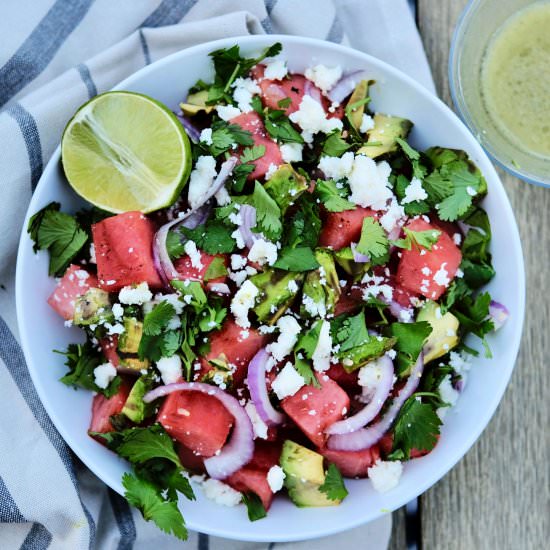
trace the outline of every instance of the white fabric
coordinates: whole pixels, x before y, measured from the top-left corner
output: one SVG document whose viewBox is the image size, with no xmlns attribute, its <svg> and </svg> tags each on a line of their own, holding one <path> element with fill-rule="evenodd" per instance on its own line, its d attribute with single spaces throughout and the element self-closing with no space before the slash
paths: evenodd
<svg viewBox="0 0 550 550">
<path fill-rule="evenodd" d="M 346 44 L 375 55 L 403 70 L 433 91 L 434 87 L 422 45 L 406 0 L 133 0 L 3 0 L 0 21 L 0 193 L 3 201 L 0 219 L 0 386 L 3 398 L 0 413 L 0 549 L 23 547 L 73 549 L 150 548 L 251 549 L 267 548 L 268 544 L 235 542 L 191 533 L 186 544 L 160 533 L 155 527 L 144 522 L 136 511 L 131 512 L 123 500 L 108 489 L 76 460 L 49 420 L 30 381 L 17 340 L 14 291 L 15 258 L 18 239 L 27 205 L 41 172 L 58 143 L 65 123 L 78 106 L 94 94 L 103 92 L 148 63 L 191 45 L 224 37 L 267 32 L 306 35 Z M 376 550 L 387 548 L 391 527 L 389 514 L 378 521 L 335 536 L 304 543 L 276 544 L 276 548 L 316 549 L 365 547 Z"/>
</svg>

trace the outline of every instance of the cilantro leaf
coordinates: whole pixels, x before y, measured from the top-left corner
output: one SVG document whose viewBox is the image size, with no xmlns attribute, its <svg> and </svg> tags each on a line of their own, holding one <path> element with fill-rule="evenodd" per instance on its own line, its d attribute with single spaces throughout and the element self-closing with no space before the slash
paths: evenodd
<svg viewBox="0 0 550 550">
<path fill-rule="evenodd" d="M 253 194 L 250 201 L 256 210 L 256 226 L 252 231 L 259 232 L 263 232 L 265 236 L 271 240 L 278 240 L 281 236 L 283 227 L 281 219 L 281 211 L 274 199 L 270 196 L 262 185 L 256 181 Z"/>
<path fill-rule="evenodd" d="M 232 150 L 235 145 L 245 146 L 250 146 L 254 145 L 254 140 L 250 131 L 242 129 L 238 124 L 231 124 L 224 121 L 216 121 L 212 126 L 212 134 L 211 139 L 213 143 L 207 146 L 200 143 L 201 148 L 205 148 L 211 155 L 215 157 L 227 151 Z"/>
<path fill-rule="evenodd" d="M 340 345 L 340 351 L 346 351 L 358 346 L 365 344 L 370 338 L 367 329 L 364 311 L 361 311 L 358 315 L 352 316 L 341 315 L 335 318 L 331 324 L 331 330 L 335 343 Z"/>
<path fill-rule="evenodd" d="M 265 145 L 253 145 L 255 146 L 245 148 L 242 153 L 240 157 L 240 161 L 244 164 L 246 163 L 253 162 L 264 156 L 266 149 Z"/>
<path fill-rule="evenodd" d="M 396 138 L 396 141 L 400 146 L 402 150 L 411 163 L 413 172 L 413 176 L 421 180 L 423 180 L 427 172 L 427 168 L 421 161 L 421 154 L 409 145 L 407 141 L 400 138 Z"/>
<path fill-rule="evenodd" d="M 369 256 L 372 264 L 382 262 L 389 250 L 389 242 L 384 230 L 378 221 L 371 217 L 367 216 L 363 221 L 360 240 L 359 241 L 356 248 L 359 253 Z"/>
<path fill-rule="evenodd" d="M 176 231 L 168 231 L 166 239 L 166 246 L 169 256 L 171 260 L 177 259 L 181 257 L 185 254 L 184 244 L 181 239 L 181 234 Z"/>
<path fill-rule="evenodd" d="M 236 243 L 231 234 L 233 230 L 225 225 L 222 221 L 216 220 L 208 220 L 205 224 L 197 226 L 194 230 L 182 227 L 180 229 L 188 239 L 193 240 L 198 248 L 207 253 L 213 255 L 230 253 L 234 251 Z"/>
<path fill-rule="evenodd" d="M 62 276 L 65 270 L 71 261 L 80 251 L 89 240 L 88 234 L 82 229 L 74 217 L 59 211 L 60 203 L 52 202 L 31 217 L 28 224 L 27 231 L 34 242 L 35 253 L 38 249 L 48 250 L 50 258 L 49 267 L 49 275 Z"/>
<path fill-rule="evenodd" d="M 70 371 L 59 380 L 67 386 L 77 386 L 92 391 L 104 394 L 108 399 L 117 393 L 122 380 L 117 375 L 105 389 L 101 388 L 95 384 L 94 368 L 105 362 L 105 360 L 101 353 L 97 350 L 88 342 L 81 344 L 70 344 L 65 352 L 55 351 L 55 352 L 66 356 L 66 360 L 65 364 Z"/>
<path fill-rule="evenodd" d="M 181 469 L 182 467 L 178 456 L 174 448 L 174 443 L 172 439 L 160 425 L 156 424 L 146 428 L 132 428 L 125 431 L 123 442 L 117 447 L 116 452 L 121 456 L 127 459 L 134 464 L 138 464 L 146 462 L 154 458 L 162 458 L 168 460 Z"/>
<path fill-rule="evenodd" d="M 429 322 L 424 321 L 412 323 L 392 323 L 390 326 L 390 333 L 397 339 L 395 347 L 398 352 L 397 359 L 398 375 L 403 376 L 409 373 L 412 366 L 416 361 L 423 347 L 425 341 L 432 332 L 432 328 Z"/>
<path fill-rule="evenodd" d="M 351 145 L 347 143 L 341 136 L 340 130 L 339 132 L 338 130 L 330 134 L 329 134 L 324 143 L 323 142 L 322 154 L 327 156 L 338 157 L 342 156 L 347 150 L 351 148 Z"/>
<path fill-rule="evenodd" d="M 257 494 L 251 491 L 242 494 L 242 501 L 245 505 L 247 507 L 248 517 L 251 522 L 256 521 L 263 518 L 267 516 L 267 513 L 263 505 L 261 500 Z"/>
<path fill-rule="evenodd" d="M 238 193 L 242 192 L 247 181 L 248 176 L 253 172 L 255 168 L 255 164 L 243 164 L 241 163 L 234 167 L 232 174 L 232 188 L 234 192 Z"/>
<path fill-rule="evenodd" d="M 188 535 L 184 519 L 175 501 L 164 499 L 157 488 L 151 483 L 128 473 L 124 473 L 122 481 L 125 491 L 125 497 L 129 503 L 139 509 L 145 520 L 152 520 L 162 531 L 173 535 L 182 540 L 186 540 Z"/>
<path fill-rule="evenodd" d="M 321 227 L 320 213 L 318 204 L 313 200 L 310 194 L 306 193 L 300 197 L 297 203 L 297 210 L 288 223 L 285 223 L 285 232 L 283 238 L 283 245 L 293 248 L 303 246 L 313 248 L 318 244 Z"/>
<path fill-rule="evenodd" d="M 208 267 L 204 275 L 204 280 L 208 281 L 227 275 L 228 272 L 223 258 L 217 255 L 211 262 Z"/>
<path fill-rule="evenodd" d="M 266 130 L 271 137 L 281 143 L 296 143 L 303 144 L 304 140 L 300 133 L 294 128 L 289 118 L 285 115 L 284 111 L 274 110 L 267 110 L 264 121 Z"/>
<path fill-rule="evenodd" d="M 321 387 L 315 375 L 311 365 L 310 361 L 304 359 L 299 357 L 295 356 L 294 366 L 296 370 L 304 379 L 306 385 L 312 385 L 315 387 L 319 388 Z"/>
<path fill-rule="evenodd" d="M 311 361 L 319 340 L 320 332 L 323 320 L 317 320 L 309 330 L 300 336 L 295 347 L 295 367 L 297 371 L 304 379 L 306 384 L 319 388 L 320 385 L 315 375 L 311 365 Z"/>
<path fill-rule="evenodd" d="M 341 501 L 348 495 L 348 491 L 345 486 L 343 478 L 338 468 L 331 462 L 327 470 L 324 483 L 319 487 L 319 491 L 325 494 L 329 500 L 337 501 Z"/>
<path fill-rule="evenodd" d="M 405 239 L 400 239 L 391 243 L 396 246 L 404 249 L 411 250 L 413 244 L 420 248 L 431 250 L 433 245 L 437 243 L 441 234 L 440 230 L 413 231 L 408 228 L 403 228 L 406 236 Z"/>
<path fill-rule="evenodd" d="M 158 336 L 166 327 L 175 314 L 175 310 L 173 305 L 166 301 L 162 301 L 154 307 L 149 313 L 145 315 L 143 323 L 143 334 L 149 336 Z"/>
<path fill-rule="evenodd" d="M 287 108 L 291 105 L 292 101 L 292 100 L 289 96 L 278 101 L 277 104 L 280 108 L 285 109 Z"/>
<path fill-rule="evenodd" d="M 331 212 L 340 212 L 348 210 L 355 210 L 356 205 L 344 198 L 345 191 L 337 188 L 336 183 L 331 180 L 317 180 L 314 192 L 315 196 L 319 198 L 323 203 L 326 209 Z"/>
<path fill-rule="evenodd" d="M 319 265 L 311 248 L 305 247 L 290 248 L 286 247 L 281 250 L 277 260 L 274 265 L 274 267 L 282 270 L 299 272 L 317 269 Z"/>
<path fill-rule="evenodd" d="M 182 334 L 180 330 L 171 330 L 164 333 L 160 339 L 159 343 L 160 349 L 160 353 L 161 357 L 170 357 L 176 354 L 178 349 L 181 344 Z"/>
<path fill-rule="evenodd" d="M 396 420 L 393 431 L 394 435 L 394 450 L 401 449 L 407 458 L 410 456 L 410 450 L 415 449 L 421 451 L 431 451 L 436 444 L 439 431 L 439 427 L 442 423 L 434 409 L 430 404 L 419 402 L 413 394 L 405 403 L 401 409 Z"/>
</svg>

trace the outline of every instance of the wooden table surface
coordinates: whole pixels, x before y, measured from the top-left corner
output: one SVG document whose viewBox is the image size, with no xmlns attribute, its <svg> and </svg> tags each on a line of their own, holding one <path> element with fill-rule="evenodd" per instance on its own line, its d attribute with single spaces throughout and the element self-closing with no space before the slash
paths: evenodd
<svg viewBox="0 0 550 550">
<path fill-rule="evenodd" d="M 527 291 L 526 316 L 520 352 L 511 382 L 495 415 L 478 441 L 454 469 L 420 498 L 421 544 L 423 550 L 439 549 L 476 550 L 536 550 L 550 547 L 550 434 L 548 428 L 550 417 L 550 380 L 548 366 L 550 319 L 550 218 L 550 190 L 526 184 L 498 170 L 511 202 L 521 234 L 526 270 Z M 417 20 L 440 97 L 452 107 L 447 72 L 450 41 L 459 16 L 467 0 L 417 0 Z M 400 510 L 393 514 L 394 522 L 390 550 L 406 549 L 404 511 Z"/>
</svg>

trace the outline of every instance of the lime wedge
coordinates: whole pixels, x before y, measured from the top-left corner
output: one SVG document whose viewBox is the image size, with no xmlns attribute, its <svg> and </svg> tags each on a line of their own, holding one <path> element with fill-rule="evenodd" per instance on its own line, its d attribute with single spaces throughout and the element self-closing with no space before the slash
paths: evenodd
<svg viewBox="0 0 550 550">
<path fill-rule="evenodd" d="M 167 107 L 147 96 L 130 92 L 106 92 L 97 96 L 82 106 L 66 126 L 61 142 L 62 162 L 67 179 L 76 192 L 89 202 L 102 209 L 115 213 L 137 210 L 147 213 L 170 205 L 176 200 L 191 172 L 191 152 L 189 140 L 181 124 L 176 117 Z"/>
</svg>

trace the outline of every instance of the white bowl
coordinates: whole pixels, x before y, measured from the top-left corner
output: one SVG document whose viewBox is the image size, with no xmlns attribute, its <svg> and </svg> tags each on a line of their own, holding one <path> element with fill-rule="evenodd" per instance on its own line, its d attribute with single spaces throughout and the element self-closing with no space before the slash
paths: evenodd
<svg viewBox="0 0 550 550">
<path fill-rule="evenodd" d="M 497 275 L 488 287 L 493 297 L 507 305 L 511 318 L 499 332 L 488 337 L 494 356 L 491 361 L 479 356 L 475 361 L 465 389 L 454 411 L 448 413 L 439 443 L 430 455 L 407 463 L 399 486 L 384 495 L 376 493 L 368 480 L 348 480 L 349 495 L 340 507 L 299 509 L 285 498 L 276 498 L 266 520 L 249 523 L 244 507 L 224 508 L 208 500 L 197 490 L 197 503 L 179 499 L 188 525 L 193 530 L 234 539 L 260 541 L 290 541 L 324 536 L 355 527 L 396 509 L 425 491 L 442 477 L 471 447 L 491 418 L 503 394 L 512 371 L 518 350 L 522 329 L 525 287 L 523 258 L 518 231 L 508 199 L 496 173 L 485 153 L 463 124 L 443 103 L 406 75 L 376 59 L 351 49 L 316 40 L 289 36 L 251 36 L 236 39 L 231 38 L 196 46 L 169 56 L 139 71 L 116 88 L 145 93 L 175 109 L 188 89 L 199 77 L 208 80 L 213 74 L 208 54 L 213 50 L 239 43 L 245 53 L 253 53 L 276 41 L 283 42 L 285 55 L 292 70 L 302 71 L 313 63 L 338 64 L 346 70 L 365 69 L 377 83 L 372 89 L 373 109 L 412 119 L 415 125 L 411 135 L 412 145 L 422 149 L 434 145 L 464 149 L 480 168 L 488 181 L 489 193 L 483 204 L 489 215 L 493 229 L 492 251 Z M 127 468 L 126 463 L 87 436 L 90 413 L 91 393 L 84 391 L 75 391 L 58 382 L 65 370 L 62 356 L 53 353 L 52 349 L 65 349 L 68 343 L 82 340 L 82 333 L 76 328 L 68 329 L 45 301 L 56 284 L 47 274 L 47 253 L 34 254 L 28 234 L 23 229 L 18 254 L 16 293 L 20 335 L 29 370 L 43 404 L 60 433 L 80 459 L 100 478 L 117 492 L 124 494 L 120 479 Z M 60 151 L 58 147 L 46 168 L 31 201 L 28 212 L 28 217 L 54 199 L 67 211 L 74 211 L 83 204 L 66 182 L 60 166 Z"/>
</svg>

